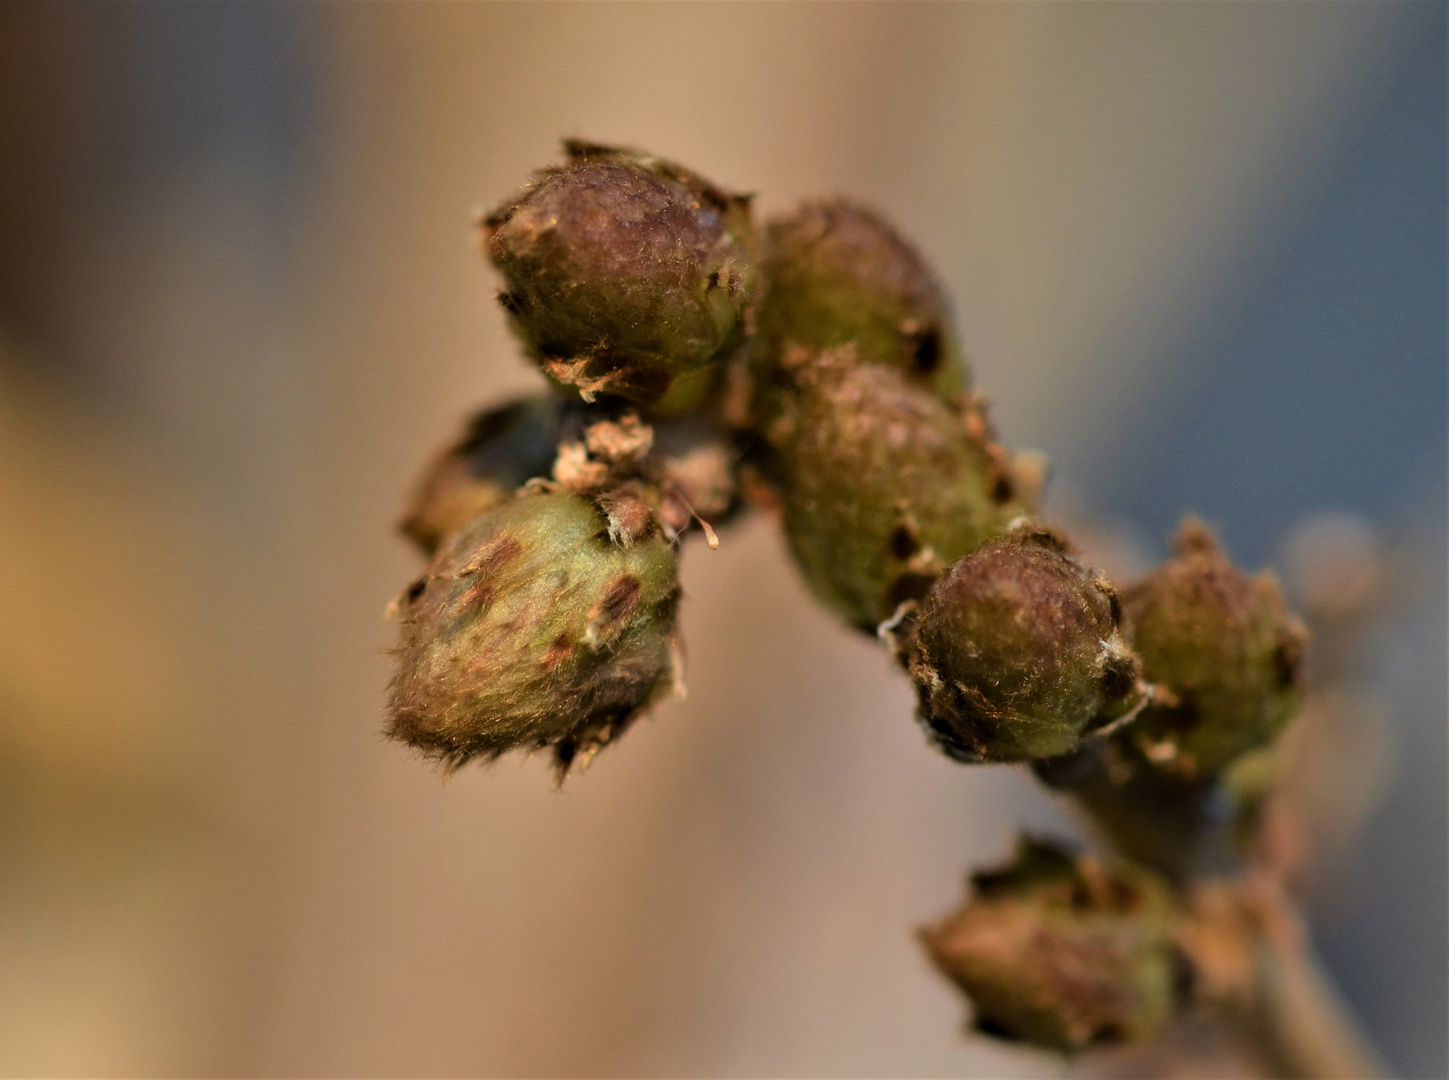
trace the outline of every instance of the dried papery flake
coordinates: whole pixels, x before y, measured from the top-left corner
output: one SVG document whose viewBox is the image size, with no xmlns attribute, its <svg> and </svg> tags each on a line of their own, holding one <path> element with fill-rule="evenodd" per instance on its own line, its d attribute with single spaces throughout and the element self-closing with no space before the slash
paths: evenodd
<svg viewBox="0 0 1449 1080">
<path fill-rule="evenodd" d="M 583 425 L 578 438 L 561 442 L 552 469 L 553 479 L 567 489 L 581 493 L 593 491 L 634 476 L 653 443 L 653 428 L 641 422 L 636 412 L 628 411 L 617 417 L 591 418 L 585 415 L 578 421 Z"/>
<path fill-rule="evenodd" d="M 739 493 L 733 470 L 733 450 L 720 442 L 695 447 L 675 456 L 665 456 L 660 467 L 664 483 L 682 494 L 699 514 L 712 518 L 728 514 Z"/>
<path fill-rule="evenodd" d="M 590 455 L 616 469 L 628 469 L 642 461 L 652 447 L 654 436 L 653 428 L 641 421 L 636 411 L 628 411 L 616 419 L 599 420 L 589 425 L 584 431 L 584 442 Z"/>
<path fill-rule="evenodd" d="M 1123 863 L 1105 864 L 1040 841 L 1022 840 L 1012 864 L 973 876 L 974 895 L 952 916 L 920 933 L 931 959 L 971 1000 L 977 1028 L 986 1033 L 1070 1054 L 1090 1047 L 1143 1040 L 1163 1027 L 1177 1008 L 1178 967 L 1172 937 L 1175 902 L 1169 890 L 1149 873 Z"/>
<path fill-rule="evenodd" d="M 740 454 L 731 434 L 709 418 L 696 415 L 690 417 L 668 418 L 658 423 L 660 438 L 640 471 L 659 492 L 658 516 L 675 525 L 680 533 L 706 521 L 716 525 L 729 525 L 745 510 L 740 473 Z"/>
<path fill-rule="evenodd" d="M 490 759 L 513 749 L 552 749 L 561 772 L 618 736 L 643 709 L 673 685 L 678 588 L 675 552 L 658 532 L 633 519 L 620 524 L 591 500 L 563 491 L 521 494 L 454 535 L 400 602 L 399 668 L 390 689 L 388 734 L 455 768 L 474 757 Z"/>
<path fill-rule="evenodd" d="M 722 364 L 745 342 L 758 284 L 748 198 L 727 193 L 688 170 L 641 152 L 571 141 L 566 164 L 540 172 L 524 192 L 483 220 L 487 250 L 506 283 L 500 299 L 518 336 L 550 377 L 591 401 L 601 395 L 615 396 L 668 413 L 696 407 L 720 379 Z"/>
</svg>

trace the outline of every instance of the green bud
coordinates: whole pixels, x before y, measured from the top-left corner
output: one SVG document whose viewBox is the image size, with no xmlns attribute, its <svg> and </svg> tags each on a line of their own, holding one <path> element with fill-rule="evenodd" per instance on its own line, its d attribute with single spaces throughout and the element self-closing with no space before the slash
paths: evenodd
<svg viewBox="0 0 1449 1080">
<path fill-rule="evenodd" d="M 1137 659 L 1120 636 L 1117 594 L 1105 577 L 1072 557 L 1064 540 L 1047 529 L 1028 524 L 1015 528 L 1010 536 L 987 544 L 958 561 L 933 586 L 918 611 L 903 624 L 896 644 L 918 690 L 920 719 L 935 743 L 950 757 L 963 762 L 1003 762 L 1052 757 L 1070 751 L 1085 735 L 1103 730 L 1141 705 L 1145 694 Z"/>
<path fill-rule="evenodd" d="M 500 297 L 516 333 L 551 378 L 591 399 L 596 394 L 614 395 L 667 412 L 695 407 L 714 385 L 719 365 L 745 341 L 757 285 L 748 197 L 728 193 L 686 170 L 647 154 L 567 141 L 568 163 L 538 173 L 532 186 L 484 220 L 489 254 L 506 281 Z"/>
<path fill-rule="evenodd" d="M 774 447 L 788 541 L 810 587 L 828 605 L 853 624 L 872 633 L 905 600 L 919 598 L 945 567 L 997 533 L 1021 510 L 1003 453 L 992 443 L 976 405 L 947 403 L 892 368 L 860 363 L 854 349 L 846 347 L 818 355 L 799 353 L 793 384 L 766 436 Z"/>
<path fill-rule="evenodd" d="M 1145 757 L 1163 770 L 1187 777 L 1217 774 L 1237 756 L 1269 742 L 1294 715 L 1300 696 L 1306 629 L 1288 611 L 1275 578 L 1268 571 L 1252 577 L 1233 566 L 1203 523 L 1188 519 L 1175 539 L 1175 556 L 1122 595 L 1132 641 L 1142 659 L 1145 677 L 1156 687 L 1153 700 L 1132 727 L 1130 735 Z"/>
<path fill-rule="evenodd" d="M 529 479 L 547 477 L 553 467 L 562 422 L 561 402 L 550 396 L 534 396 L 482 411 L 470 418 L 463 436 L 440 451 L 425 469 L 399 528 L 430 556 L 448 535 L 508 500 Z"/>
<path fill-rule="evenodd" d="M 634 717 L 672 684 L 678 590 L 675 551 L 663 538 L 648 511 L 624 493 L 599 502 L 567 492 L 529 491 L 505 503 L 452 536 L 423 575 L 400 598 L 399 668 L 391 686 L 389 734 L 454 768 L 474 757 L 491 759 L 511 749 L 552 748 L 561 773 L 618 736 Z"/>
<path fill-rule="evenodd" d="M 973 1002 L 976 1027 L 987 1033 L 1069 1053 L 1092 1046 L 1145 1039 L 1171 1019 L 1177 1003 L 1178 964 L 1171 936 L 1174 905 L 1168 890 L 1147 872 L 1123 864 L 1108 868 L 1088 857 L 1075 858 L 1055 846 L 1023 839 L 1014 862 L 997 871 L 973 875 L 974 897 L 946 921 L 920 934 L 932 960 Z"/>
<path fill-rule="evenodd" d="M 948 305 L 937 281 L 922 256 L 876 213 L 841 200 L 806 203 L 789 215 L 771 222 L 766 231 L 764 268 L 769 287 L 759 309 L 760 357 L 766 382 L 790 345 L 816 352 L 847 344 L 854 345 L 863 361 L 893 367 L 947 396 L 965 389 L 970 379 L 952 328 Z"/>
</svg>

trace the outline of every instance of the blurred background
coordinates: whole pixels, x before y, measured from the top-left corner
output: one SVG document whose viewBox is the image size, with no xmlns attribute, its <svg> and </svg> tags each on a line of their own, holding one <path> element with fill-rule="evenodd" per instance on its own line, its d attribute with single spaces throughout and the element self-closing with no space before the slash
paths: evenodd
<svg viewBox="0 0 1449 1080">
<path fill-rule="evenodd" d="M 1181 512 L 1204 514 L 1245 566 L 1282 565 L 1327 536 L 1374 545 L 1390 584 L 1352 676 L 1375 721 L 1318 801 L 1353 804 L 1303 890 L 1323 957 L 1399 1076 L 1446 1075 L 1446 7 L 1436 3 L 1204 5 L 6 5 L 0 13 L 0 1066 L 7 1074 L 1059 1075 L 1059 1061 L 963 1035 L 963 1003 L 928 968 L 910 933 L 959 901 L 965 869 L 1003 857 L 1020 825 L 1070 833 L 1070 818 L 1018 771 L 960 768 L 928 750 L 910 716 L 912 694 L 881 652 L 810 604 L 769 521 L 753 520 L 684 558 L 690 700 L 666 705 L 559 792 L 537 759 L 466 769 L 447 782 L 379 735 L 393 630 L 382 611 L 418 564 L 393 527 L 414 470 L 472 407 L 540 384 L 508 339 L 470 215 L 508 195 L 570 135 L 644 145 L 783 210 L 805 195 L 839 192 L 877 204 L 922 245 L 955 296 L 960 327 L 1007 443 L 1045 449 L 1056 463 L 1052 511 L 1093 525 L 1100 557 L 1123 575 L 1155 562 Z"/>
</svg>

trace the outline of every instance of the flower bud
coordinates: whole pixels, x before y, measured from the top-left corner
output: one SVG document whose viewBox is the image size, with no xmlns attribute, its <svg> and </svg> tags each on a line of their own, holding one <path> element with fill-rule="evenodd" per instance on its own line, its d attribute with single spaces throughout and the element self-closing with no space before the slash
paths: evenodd
<svg viewBox="0 0 1449 1080">
<path fill-rule="evenodd" d="M 490 257 L 506 281 L 500 297 L 516 333 L 551 378 L 590 399 L 596 394 L 614 395 L 667 412 L 694 407 L 710 389 L 719 364 L 744 342 L 757 285 L 748 197 L 729 194 L 680 167 L 645 154 L 570 141 L 566 165 L 543 170 L 524 193 L 489 216 L 483 223 Z"/>
<path fill-rule="evenodd" d="M 763 367 L 777 366 L 786 349 L 794 344 L 816 352 L 847 344 L 854 345 L 862 361 L 894 367 L 941 394 L 955 394 L 970 382 L 942 290 L 922 256 L 875 212 L 841 200 L 808 202 L 789 215 L 771 222 L 766 232 L 763 266 L 769 287 L 760 305 L 759 322 Z"/>
<path fill-rule="evenodd" d="M 918 691 L 920 720 L 941 750 L 959 762 L 993 762 L 1027 760 L 1064 754 L 1090 733 L 1101 730 L 1139 706 L 1145 695 L 1137 660 L 1118 632 L 1119 610 L 1115 592 L 1106 578 L 1075 559 L 1060 536 L 1029 523 L 961 558 L 936 583 L 900 635 L 898 646 Z"/>
<path fill-rule="evenodd" d="M 1122 594 L 1131 640 L 1142 659 L 1145 676 L 1158 690 L 1133 727 L 1130 735 L 1146 757 L 1159 768 L 1188 777 L 1217 774 L 1239 754 L 1267 743 L 1291 718 L 1299 701 L 1306 630 L 1288 611 L 1272 573 L 1249 576 L 1233 566 L 1203 523 L 1188 519 L 1175 539 L 1175 556 Z"/>
<path fill-rule="evenodd" d="M 559 400 L 551 396 L 534 396 L 478 412 L 468 423 L 464 436 L 435 455 L 417 485 L 399 529 L 429 555 L 433 554 L 446 536 L 511 498 L 517 489 L 530 479 L 548 476 L 552 468 L 562 420 Z"/>
<path fill-rule="evenodd" d="M 808 583 L 821 600 L 855 625 L 870 632 L 893 615 L 902 601 L 920 597 L 946 566 L 1001 530 L 1020 509 L 1001 451 L 989 442 L 979 416 L 938 398 L 893 368 L 860 363 L 854 350 L 848 347 L 817 355 L 800 352 L 793 385 L 767 435 L 775 449 L 787 538 Z"/>
<path fill-rule="evenodd" d="M 674 671 L 676 611 L 679 594 L 675 554 L 644 510 L 621 494 L 604 507 L 571 492 L 534 490 L 508 501 L 452 536 L 422 576 L 400 597 L 401 633 L 398 670 L 391 687 L 388 734 L 455 768 L 475 756 L 491 759 L 511 749 L 552 748 L 562 776 L 577 756 L 584 760 L 617 736 L 639 712 L 670 686 Z"/>
<path fill-rule="evenodd" d="M 1013 863 L 997 871 L 973 875 L 974 897 L 945 921 L 920 933 L 933 963 L 971 998 L 977 1027 L 987 1033 L 1069 1053 L 1091 1046 L 1145 1039 L 1171 1018 L 1177 1003 L 1178 964 L 1171 937 L 1174 906 L 1167 889 L 1147 872 L 1122 864 L 1109 869 L 1089 857 L 1075 858 L 1055 846 L 1023 839 Z"/>
</svg>

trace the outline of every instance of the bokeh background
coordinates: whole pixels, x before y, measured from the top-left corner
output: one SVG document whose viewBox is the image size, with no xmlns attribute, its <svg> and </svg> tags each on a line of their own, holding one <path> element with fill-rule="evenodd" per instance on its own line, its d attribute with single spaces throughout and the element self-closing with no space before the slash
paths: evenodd
<svg viewBox="0 0 1449 1080">
<path fill-rule="evenodd" d="M 1386 771 L 1376 807 L 1308 898 L 1319 950 L 1399 1076 L 1446 1075 L 1446 10 L 1443 4 L 592 5 L 6 5 L 0 8 L 0 1072 L 25 1074 L 1062 1075 L 1056 1060 L 962 1035 L 963 1005 L 927 968 L 910 930 L 958 901 L 965 868 L 1001 857 L 1020 825 L 1071 832 L 1067 816 L 1015 770 L 958 768 L 925 748 L 886 656 L 811 606 L 769 521 L 753 520 L 684 559 L 690 700 L 665 706 L 559 792 L 539 760 L 468 769 L 446 782 L 378 735 L 392 633 L 382 610 L 418 564 L 392 527 L 415 467 L 472 407 L 539 383 L 511 345 L 470 230 L 471 211 L 506 197 L 566 134 L 647 145 L 781 210 L 805 195 L 838 192 L 874 202 L 903 226 L 939 266 L 1005 439 L 1051 453 L 1056 512 L 1093 518 L 1119 566 L 1149 564 L 1184 509 L 1205 514 L 1243 564 L 1269 565 L 1306 517 L 1330 509 L 1378 532 L 1399 584 L 1362 662 L 1385 719 L 1376 742 Z"/>
</svg>

